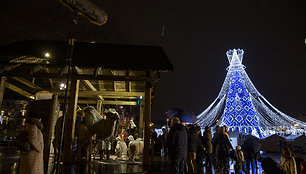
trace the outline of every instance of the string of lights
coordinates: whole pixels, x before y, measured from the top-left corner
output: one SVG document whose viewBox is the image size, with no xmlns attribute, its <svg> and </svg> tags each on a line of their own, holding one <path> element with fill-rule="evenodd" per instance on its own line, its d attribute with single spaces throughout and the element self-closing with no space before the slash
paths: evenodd
<svg viewBox="0 0 306 174">
<path fill-rule="evenodd" d="M 229 131 L 238 131 L 243 134 L 249 134 L 261 138 L 277 133 L 294 134 L 301 134 L 306 133 L 306 123 L 293 118 L 280 111 L 267 101 L 257 90 L 245 71 L 245 67 L 242 62 L 244 51 L 241 49 L 234 49 L 226 52 L 227 57 L 230 64 L 226 71 L 228 71 L 224 82 L 218 96 L 212 104 L 197 117 L 198 119 L 197 123 L 199 123 L 201 127 L 219 125 L 221 126 L 226 125 Z"/>
</svg>

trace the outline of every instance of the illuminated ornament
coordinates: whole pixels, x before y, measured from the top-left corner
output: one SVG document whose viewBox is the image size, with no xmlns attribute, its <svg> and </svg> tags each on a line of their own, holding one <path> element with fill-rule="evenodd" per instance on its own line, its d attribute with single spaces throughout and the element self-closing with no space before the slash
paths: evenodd
<svg viewBox="0 0 306 174">
<path fill-rule="evenodd" d="M 293 118 L 283 113 L 276 108 L 265 99 L 264 96 L 259 93 L 249 78 L 245 70 L 245 66 L 242 63 L 243 55 L 244 51 L 241 49 L 234 49 L 226 52 L 227 57 L 230 65 L 227 69 L 227 74 L 219 95 L 212 104 L 197 117 L 198 119 L 197 123 L 199 123 L 201 127 L 218 125 L 222 126 L 225 125 L 228 127 L 228 131 L 238 131 L 243 134 L 249 134 L 261 138 L 278 132 L 285 131 L 290 134 L 299 134 L 306 133 L 306 123 Z"/>
</svg>

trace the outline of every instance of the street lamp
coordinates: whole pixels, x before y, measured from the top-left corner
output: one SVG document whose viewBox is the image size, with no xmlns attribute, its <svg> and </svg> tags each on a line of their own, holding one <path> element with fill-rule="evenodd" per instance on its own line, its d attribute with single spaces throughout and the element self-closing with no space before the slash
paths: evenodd
<svg viewBox="0 0 306 174">
<path fill-rule="evenodd" d="M 51 57 L 50 56 L 50 53 L 47 52 L 43 55 L 47 58 Z"/>
</svg>

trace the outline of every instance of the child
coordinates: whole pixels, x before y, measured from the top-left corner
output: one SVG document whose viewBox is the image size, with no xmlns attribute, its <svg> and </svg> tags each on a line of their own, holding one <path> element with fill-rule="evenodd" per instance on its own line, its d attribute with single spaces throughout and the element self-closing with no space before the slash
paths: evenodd
<svg viewBox="0 0 306 174">
<path fill-rule="evenodd" d="M 236 158 L 236 162 L 234 166 L 235 172 L 236 174 L 240 174 L 241 172 L 239 171 L 243 170 L 245 174 L 246 173 L 247 173 L 244 167 L 244 155 L 241 149 L 241 146 L 236 146 L 236 150 L 235 152 Z"/>
</svg>

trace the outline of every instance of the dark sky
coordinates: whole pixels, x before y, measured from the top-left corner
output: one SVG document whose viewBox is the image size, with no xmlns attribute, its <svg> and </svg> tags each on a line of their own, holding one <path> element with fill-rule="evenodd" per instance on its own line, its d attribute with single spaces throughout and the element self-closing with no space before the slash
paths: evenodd
<svg viewBox="0 0 306 174">
<path fill-rule="evenodd" d="M 197 115 L 207 108 L 217 96 L 225 78 L 228 62 L 225 53 L 228 49 L 241 48 L 245 51 L 243 63 L 249 76 L 260 93 L 277 108 L 287 114 L 294 116 L 301 114 L 306 115 L 306 47 L 304 41 L 306 33 L 306 1 L 298 0 L 208 0 L 94 0 L 96 4 L 105 9 L 110 15 L 110 20 L 106 25 L 99 27 L 93 25 L 83 18 L 80 19 L 78 36 L 79 40 L 87 41 L 94 40 L 118 43 L 152 45 L 159 45 L 162 25 L 166 26 L 165 36 L 163 46 L 174 67 L 174 72 L 162 73 L 161 78 L 157 85 L 152 111 L 152 117 L 156 119 L 160 118 L 166 110 L 175 107 L 191 110 Z M 56 0 L 29 0 L 25 1 L 3 1 L 0 7 L 0 44 L 3 44 L 25 39 L 67 39 L 69 35 L 72 13 Z"/>
</svg>

